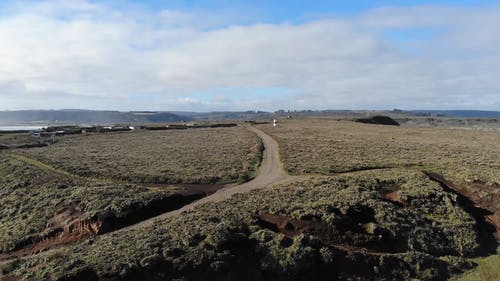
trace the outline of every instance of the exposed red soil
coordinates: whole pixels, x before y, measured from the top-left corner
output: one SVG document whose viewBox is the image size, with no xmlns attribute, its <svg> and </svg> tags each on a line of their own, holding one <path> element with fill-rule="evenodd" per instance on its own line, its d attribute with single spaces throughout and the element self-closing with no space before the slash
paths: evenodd
<svg viewBox="0 0 500 281">
<path fill-rule="evenodd" d="M 64 227 L 56 229 L 50 228 L 45 229 L 42 233 L 40 239 L 37 239 L 19 250 L 0 256 L 0 260 L 9 260 L 15 258 L 19 258 L 39 253 L 47 250 L 53 248 L 69 244 L 86 239 L 92 236 L 98 235 L 103 225 L 103 221 L 94 221 L 87 219 L 77 219 Z"/>
<path fill-rule="evenodd" d="M 403 205 L 405 205 L 405 203 L 402 199 L 399 191 L 395 191 L 388 193 L 384 195 L 384 199 L 385 198 L 390 201 L 396 203 Z"/>
<path fill-rule="evenodd" d="M 300 220 L 292 218 L 285 216 L 276 215 L 265 213 L 266 214 L 255 215 L 260 225 L 276 232 L 282 233 L 285 237 L 292 238 L 305 233 L 309 233 L 318 228 L 323 228 L 324 226 L 320 225 L 311 221 Z"/>
<path fill-rule="evenodd" d="M 89 218 L 88 214 L 83 214 L 75 210 L 73 206 L 61 209 L 59 213 L 54 215 L 54 217 L 47 223 L 47 227 L 41 232 L 38 238 L 28 241 L 17 250 L 6 254 L 0 255 L 0 262 L 33 255 L 55 248 L 87 239 L 93 236 L 104 234 L 114 231 L 155 216 L 155 215 L 177 209 L 206 195 L 196 192 L 191 195 L 182 195 L 178 194 L 165 199 L 153 202 L 146 206 L 135 209 L 131 213 L 124 217 L 117 217 L 113 214 L 108 214 L 96 216 Z"/>
<path fill-rule="evenodd" d="M 497 231 L 495 234 L 495 236 L 499 241 L 500 239 L 500 216 L 497 212 L 496 214 L 486 216 L 486 220 L 489 222 L 493 225 L 494 225 Z"/>
<path fill-rule="evenodd" d="M 401 197 L 400 190 L 401 188 L 402 187 L 396 184 L 384 184 L 386 185 L 382 185 L 382 187 L 380 191 L 379 191 L 383 199 L 387 200 L 397 205 L 402 206 L 406 206 L 407 204 Z"/>
</svg>

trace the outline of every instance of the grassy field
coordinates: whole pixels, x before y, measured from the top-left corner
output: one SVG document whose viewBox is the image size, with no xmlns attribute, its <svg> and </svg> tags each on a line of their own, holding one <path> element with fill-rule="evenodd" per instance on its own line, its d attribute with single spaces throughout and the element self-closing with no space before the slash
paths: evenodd
<svg viewBox="0 0 500 281">
<path fill-rule="evenodd" d="M 205 184 L 241 182 L 250 179 L 254 174 L 261 157 L 262 144 L 257 136 L 242 127 L 220 128 L 164 131 L 149 131 L 68 136 L 60 139 L 56 144 L 46 147 L 15 151 L 18 153 L 51 165 L 55 167 L 81 176 L 99 178 L 108 178 L 137 183 L 200 183 Z"/>
<path fill-rule="evenodd" d="M 152 132 L 93 134 L 60 137 L 56 144 L 45 147 L 25 149 L 4 150 L 0 155 L 0 253 L 11 252 L 55 237 L 77 235 L 66 230 L 83 223 L 93 224 L 99 223 L 100 232 L 106 232 L 181 206 L 204 195 L 199 188 L 194 192 L 186 192 L 180 189 L 161 187 L 143 187 L 134 183 L 228 183 L 248 180 L 254 174 L 261 157 L 261 140 L 244 128 L 226 128 Z M 11 146 L 33 140 L 27 135 L 12 134 L 1 139 L 8 139 Z"/>
<path fill-rule="evenodd" d="M 425 171 L 439 173 L 452 182 L 463 184 L 474 198 L 497 211 L 500 205 L 491 198 L 496 198 L 500 181 L 500 134 L 490 131 L 382 126 L 361 124 L 347 121 L 309 119 L 284 121 L 276 129 L 269 125 L 256 125 L 278 140 L 285 167 L 291 174 L 299 176 L 285 184 L 236 195 L 225 201 L 201 205 L 179 216 L 161 220 L 149 226 L 86 238 L 34 259 L 14 261 L 0 268 L 0 272 L 29 280 L 346 280 L 498 280 L 498 242 L 494 237 L 494 228 L 485 222 L 484 210 Z M 153 207 L 176 196 L 176 191 L 154 190 L 122 182 L 183 182 L 204 183 L 241 181 L 251 176 L 261 156 L 261 141 L 241 127 L 232 128 L 123 133 L 65 137 L 50 147 L 5 151 L 0 163 L 1 205 L 10 207 L 1 210 L 0 226 L 5 252 L 36 236 L 69 215 L 106 222 L 108 217 L 130 219 L 139 207 L 150 213 L 163 211 Z M 116 227 L 120 219 L 111 219 Z"/>
<path fill-rule="evenodd" d="M 133 280 L 138 277 L 142 280 L 205 280 L 209 279 L 232 280 L 331 280 L 332 276 L 341 280 L 403 279 L 440 280 L 470 268 L 472 264 L 465 257 L 474 257 L 483 245 L 475 226 L 474 218 L 457 204 L 455 195 L 447 192 L 420 172 L 413 172 L 402 169 L 367 171 L 349 175 L 315 177 L 276 187 L 235 196 L 218 204 L 208 203 L 178 217 L 167 219 L 153 226 L 119 233 L 112 236 L 101 236 L 81 244 L 66 248 L 43 258 L 5 265 L 4 272 L 39 280 L 57 280 L 71 277 L 75 280 Z M 400 199 L 390 201 L 387 193 L 399 190 Z"/>
<path fill-rule="evenodd" d="M 282 158 L 289 173 L 296 175 L 307 174 L 323 174 L 328 175 L 339 173 L 368 169 L 400 167 L 406 167 L 422 170 L 426 169 L 439 172 L 456 181 L 467 182 L 480 180 L 491 184 L 500 182 L 500 163 L 499 159 L 500 151 L 500 133 L 482 130 L 418 128 L 372 125 L 324 119 L 318 120 L 295 120 L 285 121 L 275 128 L 270 125 L 257 126 L 270 134 L 279 142 Z"/>
<path fill-rule="evenodd" d="M 477 267 L 467 272 L 462 275 L 454 277 L 451 281 L 474 281 L 478 280 L 485 281 L 495 281 L 500 280 L 500 248 L 497 249 L 497 255 L 493 255 L 488 257 L 483 257 L 474 259 L 474 262 L 477 263 Z"/>
</svg>

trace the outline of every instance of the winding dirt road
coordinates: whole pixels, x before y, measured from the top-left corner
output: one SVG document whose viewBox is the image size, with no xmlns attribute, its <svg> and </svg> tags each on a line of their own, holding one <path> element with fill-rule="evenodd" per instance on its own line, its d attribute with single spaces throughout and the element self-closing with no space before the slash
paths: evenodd
<svg viewBox="0 0 500 281">
<path fill-rule="evenodd" d="M 268 135 L 262 131 L 252 126 L 244 126 L 249 130 L 255 133 L 262 139 L 264 146 L 264 152 L 263 159 L 258 170 L 256 177 L 250 181 L 239 185 L 229 185 L 220 189 L 214 193 L 199 200 L 186 205 L 179 209 L 173 211 L 167 212 L 132 225 L 102 235 L 112 235 L 124 231 L 154 225 L 158 220 L 179 215 L 184 212 L 191 210 L 197 206 L 209 202 L 218 202 L 229 198 L 235 194 L 248 192 L 255 189 L 265 188 L 280 183 L 291 181 L 295 178 L 287 174 L 284 170 L 280 160 L 278 143 Z M 49 250 L 33 255 L 0 259 L 0 265 L 7 263 L 16 258 L 25 259 L 30 259 L 36 257 L 47 255 L 58 248 L 54 248 Z M 0 281 L 2 276 L 0 275 Z"/>
<path fill-rule="evenodd" d="M 262 131 L 252 126 L 246 126 L 246 128 L 259 136 L 262 140 L 265 148 L 262 162 L 255 178 L 248 182 L 234 186 L 227 186 L 208 196 L 184 206 L 181 208 L 170 212 L 164 213 L 160 215 L 138 223 L 118 230 L 110 233 L 115 233 L 128 230 L 152 225 L 158 220 L 165 218 L 179 215 L 183 212 L 190 210 L 199 205 L 209 202 L 218 202 L 226 199 L 237 193 L 244 193 L 256 189 L 268 187 L 273 185 L 291 180 L 293 177 L 288 175 L 284 170 L 280 160 L 278 143 L 271 137 Z"/>
</svg>

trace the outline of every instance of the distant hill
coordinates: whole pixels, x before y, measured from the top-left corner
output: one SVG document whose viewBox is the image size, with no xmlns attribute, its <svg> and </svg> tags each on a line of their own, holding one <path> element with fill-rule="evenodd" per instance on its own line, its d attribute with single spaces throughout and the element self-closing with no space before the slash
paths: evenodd
<svg viewBox="0 0 500 281">
<path fill-rule="evenodd" d="M 500 111 L 491 111 L 469 110 L 412 110 L 411 113 L 422 116 L 428 116 L 447 117 L 451 117 L 472 118 L 500 118 Z"/>
<path fill-rule="evenodd" d="M 259 111 L 227 111 L 205 112 L 190 112 L 174 111 L 170 113 L 173 113 L 183 117 L 200 120 L 246 120 L 253 119 L 270 118 L 273 114 L 269 112 Z"/>
<path fill-rule="evenodd" d="M 264 120 L 278 117 L 278 118 L 318 116 L 318 117 L 331 116 L 342 118 L 361 118 L 373 115 L 385 115 L 393 117 L 409 116 L 449 117 L 458 118 L 500 118 L 500 111 L 453 110 L 400 110 L 386 111 L 364 110 L 311 110 L 289 111 L 279 110 L 275 112 L 253 111 L 223 111 L 217 112 L 147 111 L 129 111 L 131 112 L 65 109 L 63 110 L 31 110 L 9 111 L 0 111 L 0 125 L 27 124 L 37 124 L 50 125 L 54 124 L 89 125 L 109 125 L 122 123 L 127 124 L 161 123 L 200 120 Z"/>
<path fill-rule="evenodd" d="M 30 124 L 34 123 L 53 124 L 78 124 L 101 125 L 124 123 L 130 124 L 139 123 L 174 122 L 187 121 L 192 118 L 167 112 L 130 112 L 108 111 L 80 110 L 22 110 L 20 111 L 0 111 L 0 124 Z"/>
<path fill-rule="evenodd" d="M 171 112 L 159 111 L 132 111 L 128 112 L 112 111 L 84 110 L 65 109 L 63 110 L 31 110 L 9 111 L 0 111 L 0 124 L 4 125 L 17 124 L 67 124 L 90 125 L 109 125 L 121 123 L 132 124 L 157 123 L 174 122 L 198 120 L 249 120 L 266 118 L 270 118 L 273 113 L 260 111 L 237 111 L 233 112 L 229 111 L 219 112 L 189 112 L 175 111 Z"/>
</svg>

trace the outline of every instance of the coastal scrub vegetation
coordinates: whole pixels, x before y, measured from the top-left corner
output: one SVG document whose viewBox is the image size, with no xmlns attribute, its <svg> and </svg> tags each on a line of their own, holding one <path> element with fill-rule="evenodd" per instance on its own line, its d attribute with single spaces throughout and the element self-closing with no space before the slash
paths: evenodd
<svg viewBox="0 0 500 281">
<path fill-rule="evenodd" d="M 439 184 L 429 179 L 424 173 L 402 169 L 368 171 L 347 175 L 312 177 L 271 188 L 236 195 L 222 202 L 204 204 L 177 217 L 167 218 L 150 226 L 98 237 L 42 257 L 19 262 L 6 269 L 10 274 L 40 280 L 132 280 L 139 277 L 143 280 L 206 280 L 211 278 L 221 280 L 374 280 L 402 280 L 406 279 L 441 280 L 471 268 L 474 264 L 468 259 L 482 254 L 492 241 L 477 227 L 474 214 L 468 212 L 457 203 L 457 196 L 444 190 Z M 389 195 L 398 191 L 397 197 Z"/>
<path fill-rule="evenodd" d="M 136 183 L 174 184 L 179 183 L 204 184 L 222 184 L 247 181 L 253 177 L 260 162 L 263 148 L 261 140 L 242 126 L 226 128 L 206 128 L 189 130 L 122 132 L 102 134 L 87 134 L 62 137 L 56 144 L 50 146 L 16 151 L 18 153 L 80 176 L 118 180 Z"/>
<path fill-rule="evenodd" d="M 92 223 L 101 224 L 91 231 L 96 233 L 111 230 L 116 227 L 112 225 L 101 225 L 105 223 L 132 223 L 137 216 L 148 211 L 153 212 L 156 205 L 160 203 L 165 204 L 165 208 L 175 208 L 184 197 L 175 190 L 151 190 L 145 187 L 129 184 L 122 184 L 106 181 L 90 180 L 71 175 L 30 159 L 14 155 L 2 154 L 0 158 L 0 220 L 0 254 L 20 250 L 27 246 L 35 244 L 69 231 L 75 235 L 80 235 L 77 230 L 72 229 L 79 224 Z"/>
<path fill-rule="evenodd" d="M 414 168 L 418 170 L 430 170 L 441 173 L 447 177 L 459 182 L 470 182 L 479 181 L 491 184 L 500 184 L 500 143 L 498 133 L 484 130 L 431 128 L 423 128 L 373 125 L 327 119 L 307 119 L 303 120 L 289 120 L 282 122 L 276 128 L 269 125 L 258 125 L 258 127 L 274 137 L 280 145 L 281 157 L 288 172 L 294 175 L 313 174 L 322 174 L 326 175 L 372 169 L 397 168 Z"/>
</svg>

